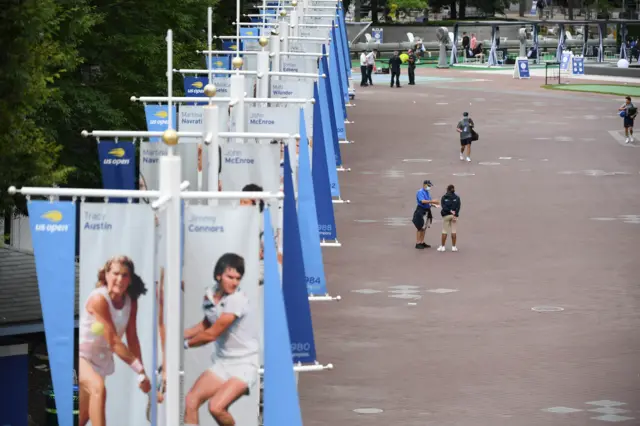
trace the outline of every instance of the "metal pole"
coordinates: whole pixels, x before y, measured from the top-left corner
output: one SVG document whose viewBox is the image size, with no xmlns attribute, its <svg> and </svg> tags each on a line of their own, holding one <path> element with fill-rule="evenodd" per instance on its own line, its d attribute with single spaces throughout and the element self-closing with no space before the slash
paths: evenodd
<svg viewBox="0 0 640 426">
<path fill-rule="evenodd" d="M 212 30 L 213 10 L 210 6 L 207 11 L 208 13 L 208 52 L 209 50 L 208 57 L 208 62 L 207 67 L 209 71 L 208 83 L 213 84 L 213 73 L 211 72 L 212 66 L 212 52 L 213 48 L 212 44 L 213 40 L 212 34 Z"/>
<path fill-rule="evenodd" d="M 172 33 L 170 29 L 167 33 L 167 75 L 168 97 L 168 128 L 163 138 L 169 146 L 168 155 L 160 158 L 160 194 L 171 197 L 167 204 L 164 228 L 167 260 L 165 269 L 167 298 L 167 311 L 174 315 L 173 320 L 167 321 L 166 357 L 167 375 L 167 399 L 166 408 L 167 424 L 180 425 L 181 397 L 180 378 L 182 351 L 182 331 L 181 327 L 182 305 L 180 270 L 180 195 L 181 161 L 180 157 L 174 155 L 173 147 L 178 141 L 177 134 L 172 135 L 172 80 L 173 38 Z"/>
<path fill-rule="evenodd" d="M 208 147 L 207 155 L 208 185 L 208 192 L 217 192 L 219 179 L 218 173 L 219 169 L 219 161 L 221 161 L 218 156 L 219 152 L 219 107 L 216 105 L 207 105 L 203 107 L 204 135 L 205 133 L 204 140 Z"/>
</svg>

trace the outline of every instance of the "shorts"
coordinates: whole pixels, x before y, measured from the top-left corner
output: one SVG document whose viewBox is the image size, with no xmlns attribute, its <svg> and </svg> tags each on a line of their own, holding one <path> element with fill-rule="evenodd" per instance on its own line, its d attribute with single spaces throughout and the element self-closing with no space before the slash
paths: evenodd
<svg viewBox="0 0 640 426">
<path fill-rule="evenodd" d="M 466 139 L 461 139 L 460 144 L 461 142 L 461 146 L 471 145 L 472 141 L 472 138 L 464 138 Z"/>
<path fill-rule="evenodd" d="M 87 361 L 91 365 L 95 372 L 103 378 L 112 374 L 115 372 L 115 366 L 113 356 L 113 354 L 110 349 L 88 343 L 81 343 L 80 346 L 79 356 Z"/>
<path fill-rule="evenodd" d="M 634 126 L 634 119 L 630 117 L 626 117 L 626 115 L 623 120 L 624 120 L 624 128 L 633 128 Z"/>
<path fill-rule="evenodd" d="M 443 227 L 442 234 L 446 235 L 449 234 L 455 234 L 456 232 L 456 228 L 455 226 L 456 222 L 452 219 L 454 219 L 454 215 L 448 215 L 443 217 Z"/>
<path fill-rule="evenodd" d="M 425 230 L 429 225 L 430 219 L 432 222 L 432 218 L 431 214 L 430 209 L 423 209 L 417 206 L 413 215 L 412 222 L 418 231 Z"/>
<path fill-rule="evenodd" d="M 224 381 L 229 381 L 232 377 L 240 380 L 247 384 L 248 391 L 258 383 L 259 375 L 259 357 L 257 354 L 245 357 L 229 358 L 220 358 L 218 357 L 213 360 L 213 365 L 208 369 L 214 374 Z"/>
</svg>

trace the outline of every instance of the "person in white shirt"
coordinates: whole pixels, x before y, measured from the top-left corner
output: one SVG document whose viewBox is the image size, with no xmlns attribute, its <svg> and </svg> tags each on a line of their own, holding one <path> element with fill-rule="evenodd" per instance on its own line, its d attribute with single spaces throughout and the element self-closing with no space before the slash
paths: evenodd
<svg viewBox="0 0 640 426">
<path fill-rule="evenodd" d="M 368 84 L 367 83 L 367 56 L 365 52 L 366 51 L 362 51 L 360 57 L 361 82 L 360 86 L 365 88 Z"/>
<path fill-rule="evenodd" d="M 247 393 L 258 380 L 259 366 L 259 340 L 257 319 L 253 308 L 246 294 L 239 289 L 245 270 L 244 258 L 234 253 L 226 253 L 217 260 L 213 273 L 215 285 L 206 289 L 203 301 L 204 318 L 201 322 L 184 331 L 184 349 L 206 345 L 215 341 L 215 352 L 212 356 L 213 365 L 201 374 L 187 394 L 185 400 L 184 426 L 194 426 L 199 424 L 198 411 L 201 405 L 208 401 L 208 410 L 220 426 L 232 426 L 236 424 L 228 409 L 234 402 Z"/>
<path fill-rule="evenodd" d="M 143 366 L 141 350 L 137 330 L 138 299 L 148 291 L 140 276 L 136 274 L 133 261 L 128 256 L 115 256 L 107 261 L 99 271 L 96 287 L 90 294 L 80 315 L 79 334 L 79 425 L 84 426 L 89 422 L 94 426 L 106 426 L 106 404 L 107 392 L 105 382 L 107 377 L 115 373 L 114 354 L 130 367 L 137 376 L 138 385 L 141 391 L 146 394 L 150 391 L 150 381 Z"/>
<path fill-rule="evenodd" d="M 371 51 L 366 54 L 367 66 L 367 81 L 369 85 L 373 85 L 372 79 L 372 75 L 375 63 L 376 53 L 375 49 Z"/>
</svg>

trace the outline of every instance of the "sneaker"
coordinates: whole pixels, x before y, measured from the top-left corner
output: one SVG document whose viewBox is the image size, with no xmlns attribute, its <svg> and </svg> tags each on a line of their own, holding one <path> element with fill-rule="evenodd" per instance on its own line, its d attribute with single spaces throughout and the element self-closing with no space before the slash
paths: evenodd
<svg viewBox="0 0 640 426">
<path fill-rule="evenodd" d="M 471 158 L 470 157 L 466 157 L 466 161 L 469 162 L 471 162 Z"/>
<path fill-rule="evenodd" d="M 452 246 L 452 247 L 451 251 L 453 252 L 457 252 L 458 250 L 456 246 Z"/>
<path fill-rule="evenodd" d="M 460 160 L 463 161 L 464 161 L 465 158 L 463 154 L 460 154 Z"/>
<path fill-rule="evenodd" d="M 630 138 L 628 136 L 625 140 L 625 143 L 629 143 L 630 142 Z"/>
<path fill-rule="evenodd" d="M 421 245 L 425 248 L 430 248 L 431 246 L 423 242 L 424 243 L 419 244 Z"/>
<path fill-rule="evenodd" d="M 630 142 L 634 142 L 634 139 L 632 135 L 631 135 L 629 139 L 630 139 Z"/>
<path fill-rule="evenodd" d="M 439 247 L 438 247 L 437 251 L 440 252 L 445 252 L 446 250 L 445 246 L 441 246 Z"/>
<path fill-rule="evenodd" d="M 417 243 L 415 246 L 416 249 L 425 249 L 425 248 L 423 244 L 425 243 Z"/>
</svg>

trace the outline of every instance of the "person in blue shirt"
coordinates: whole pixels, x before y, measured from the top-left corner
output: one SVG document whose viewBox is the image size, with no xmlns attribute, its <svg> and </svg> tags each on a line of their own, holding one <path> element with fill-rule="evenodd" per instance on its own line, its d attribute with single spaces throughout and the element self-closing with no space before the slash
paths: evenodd
<svg viewBox="0 0 640 426">
<path fill-rule="evenodd" d="M 430 189 L 433 185 L 430 180 L 425 180 L 421 189 L 416 192 L 416 208 L 414 212 L 412 221 L 417 230 L 416 244 L 415 249 L 423 249 L 431 247 L 424 242 L 426 231 L 433 219 L 431 208 L 432 205 L 439 205 L 439 200 L 431 200 Z"/>
</svg>

